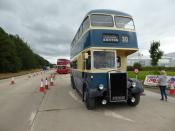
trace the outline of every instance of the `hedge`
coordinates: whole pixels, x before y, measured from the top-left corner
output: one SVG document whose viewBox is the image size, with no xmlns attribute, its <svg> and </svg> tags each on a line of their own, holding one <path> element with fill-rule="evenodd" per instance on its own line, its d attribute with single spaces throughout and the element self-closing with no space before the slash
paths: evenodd
<svg viewBox="0 0 175 131">
<path fill-rule="evenodd" d="M 155 67 L 151 66 L 147 66 L 145 67 L 141 67 L 141 69 L 139 70 L 144 71 L 153 71 L 160 70 L 158 71 L 162 70 L 171 71 L 175 71 L 175 67 L 171 67 L 157 66 Z M 134 67 L 132 66 L 128 66 L 127 69 L 129 71 L 133 71 L 134 69 Z"/>
</svg>

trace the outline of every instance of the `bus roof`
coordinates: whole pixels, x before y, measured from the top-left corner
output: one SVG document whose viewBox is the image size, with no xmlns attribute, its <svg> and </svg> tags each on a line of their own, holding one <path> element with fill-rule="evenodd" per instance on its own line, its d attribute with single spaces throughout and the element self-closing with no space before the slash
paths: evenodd
<svg viewBox="0 0 175 131">
<path fill-rule="evenodd" d="M 60 59 L 57 59 L 57 61 L 70 61 L 67 59 L 62 59 L 64 58 Z"/>
<path fill-rule="evenodd" d="M 94 14 L 107 14 L 112 15 L 121 16 L 132 17 L 132 16 L 126 13 L 114 10 L 104 9 L 95 9 L 97 10 L 92 10 L 89 12 L 88 12 L 86 16 L 87 18 L 87 15 Z"/>
</svg>

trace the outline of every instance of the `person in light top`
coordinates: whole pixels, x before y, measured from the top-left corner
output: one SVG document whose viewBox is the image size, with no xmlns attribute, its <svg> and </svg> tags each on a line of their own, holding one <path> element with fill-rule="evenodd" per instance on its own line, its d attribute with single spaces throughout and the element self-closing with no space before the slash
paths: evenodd
<svg viewBox="0 0 175 131">
<path fill-rule="evenodd" d="M 160 90 L 161 98 L 160 100 L 164 100 L 167 101 L 166 86 L 167 88 L 167 80 L 166 71 L 165 70 L 161 70 L 160 72 L 160 76 L 158 77 L 158 81 Z"/>
</svg>

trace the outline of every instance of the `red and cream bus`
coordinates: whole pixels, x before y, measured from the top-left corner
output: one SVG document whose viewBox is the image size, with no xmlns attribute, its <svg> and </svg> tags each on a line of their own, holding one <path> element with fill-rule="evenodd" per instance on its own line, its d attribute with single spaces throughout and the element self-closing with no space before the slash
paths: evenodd
<svg viewBox="0 0 175 131">
<path fill-rule="evenodd" d="M 66 59 L 57 59 L 57 73 L 62 74 L 66 74 L 70 73 L 70 61 Z"/>
</svg>

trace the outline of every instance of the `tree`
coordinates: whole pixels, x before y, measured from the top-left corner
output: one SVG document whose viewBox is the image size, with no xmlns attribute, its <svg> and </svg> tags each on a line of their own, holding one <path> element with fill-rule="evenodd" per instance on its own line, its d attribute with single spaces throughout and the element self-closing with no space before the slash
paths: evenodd
<svg viewBox="0 0 175 131">
<path fill-rule="evenodd" d="M 19 57 L 17 55 L 14 43 L 10 40 L 7 34 L 0 28 L 0 73 L 5 72 L 18 72 L 21 68 L 21 63 Z"/>
<path fill-rule="evenodd" d="M 9 36 L 14 43 L 17 51 L 17 54 L 21 61 L 22 65 L 22 70 L 25 70 L 37 68 L 37 61 L 35 57 L 33 52 L 27 44 L 27 43 L 22 40 L 18 35 L 12 36 L 14 35 L 9 35 Z"/>
<path fill-rule="evenodd" d="M 13 35 L 6 33 L 0 26 L 0 73 L 7 72 L 17 72 L 21 70 L 27 70 L 31 69 L 40 68 L 44 66 L 45 65 L 49 65 L 50 63 L 42 57 L 34 53 L 30 47 L 29 47 L 27 42 L 26 42 L 17 35 Z"/>
<path fill-rule="evenodd" d="M 160 60 L 163 55 L 163 50 L 162 52 L 159 48 L 160 46 L 160 42 L 156 41 L 153 41 L 151 44 L 149 52 L 150 53 L 151 63 L 152 66 L 157 66 L 158 64 L 159 58 Z"/>
<path fill-rule="evenodd" d="M 135 68 L 136 68 L 140 70 L 141 70 L 142 66 L 140 63 L 136 62 L 135 62 L 133 66 L 135 70 Z"/>
</svg>

